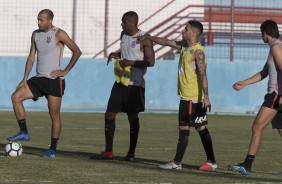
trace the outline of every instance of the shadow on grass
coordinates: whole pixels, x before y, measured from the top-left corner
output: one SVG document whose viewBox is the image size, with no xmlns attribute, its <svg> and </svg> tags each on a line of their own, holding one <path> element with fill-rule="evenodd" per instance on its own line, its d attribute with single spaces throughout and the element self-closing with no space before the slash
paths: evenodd
<svg viewBox="0 0 282 184">
<path fill-rule="evenodd" d="M 248 176 L 244 176 L 234 172 L 230 171 L 226 168 L 219 168 L 215 171 L 200 171 L 196 165 L 182 164 L 182 170 L 163 170 L 158 168 L 159 164 L 165 163 L 159 160 L 142 158 L 136 158 L 134 162 L 124 161 L 122 156 L 114 156 L 114 160 L 100 160 L 98 157 L 100 153 L 94 153 L 74 151 L 69 151 L 57 150 L 57 158 L 67 158 L 84 160 L 88 162 L 93 162 L 93 164 L 98 161 L 99 162 L 104 162 L 107 164 L 121 165 L 125 165 L 138 168 L 163 172 L 172 172 L 176 174 L 185 174 L 188 178 L 190 174 L 199 177 L 211 177 L 215 179 L 218 178 L 223 178 L 249 182 L 257 182 L 261 183 L 266 182 L 274 182 L 278 183 L 282 181 L 282 176 L 278 176 L 278 175 L 274 173 L 264 172 L 265 173 L 258 172 L 254 172 Z M 47 149 L 37 147 L 25 146 L 24 149 L 24 154 L 32 155 L 42 157 L 43 152 Z M 6 144 L 0 144 L 0 149 L 4 150 Z M 0 153 L 0 155 L 5 155 L 5 153 Z M 92 157 L 92 159 L 89 158 Z"/>
</svg>

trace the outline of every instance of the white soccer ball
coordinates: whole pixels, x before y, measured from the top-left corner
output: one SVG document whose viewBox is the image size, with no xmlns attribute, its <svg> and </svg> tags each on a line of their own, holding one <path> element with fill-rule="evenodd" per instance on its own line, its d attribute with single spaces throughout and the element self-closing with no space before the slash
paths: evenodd
<svg viewBox="0 0 282 184">
<path fill-rule="evenodd" d="M 21 155 L 23 151 L 22 145 L 18 142 L 10 142 L 8 143 L 7 143 L 5 147 L 5 151 L 8 156 L 11 156 L 16 157 Z"/>
</svg>

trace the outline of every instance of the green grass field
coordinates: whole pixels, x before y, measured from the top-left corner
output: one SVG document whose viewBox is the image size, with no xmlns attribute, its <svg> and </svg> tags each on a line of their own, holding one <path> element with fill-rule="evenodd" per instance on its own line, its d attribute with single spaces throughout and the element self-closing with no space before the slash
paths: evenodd
<svg viewBox="0 0 282 184">
<path fill-rule="evenodd" d="M 1 134 L 0 166 L 0 183 L 25 183 L 29 184 L 48 183 L 84 184 L 88 183 L 109 184 L 167 184 L 192 183 L 282 183 L 282 177 L 276 174 L 282 170 L 281 154 L 282 152 L 281 139 L 276 130 L 272 130 L 271 125 L 265 130 L 262 145 L 253 165 L 253 173 L 246 177 L 228 170 L 226 165 L 240 163 L 245 157 L 251 134 L 251 127 L 254 117 L 250 116 L 235 116 L 209 115 L 209 126 L 212 137 L 219 170 L 212 172 L 205 172 L 197 170 L 197 166 L 201 165 L 206 159 L 198 134 L 195 130 L 191 131 L 190 141 L 183 162 L 183 170 L 166 171 L 158 169 L 156 165 L 168 161 L 174 157 L 178 135 L 177 124 L 177 114 L 140 114 L 141 127 L 136 154 L 136 163 L 122 162 L 122 157 L 127 153 L 129 142 L 129 125 L 125 114 L 119 114 L 116 121 L 117 125 L 114 143 L 114 160 L 110 161 L 90 160 L 90 156 L 99 154 L 104 148 L 104 113 L 62 113 L 62 132 L 59 144 L 57 157 L 52 159 L 44 159 L 41 155 L 50 145 L 50 120 L 47 112 L 27 112 L 27 125 L 32 139 L 28 142 L 21 142 L 24 150 L 20 157 L 6 157 L 4 151 L 7 137 L 15 134 L 19 131 L 13 112 L 0 111 Z"/>
</svg>

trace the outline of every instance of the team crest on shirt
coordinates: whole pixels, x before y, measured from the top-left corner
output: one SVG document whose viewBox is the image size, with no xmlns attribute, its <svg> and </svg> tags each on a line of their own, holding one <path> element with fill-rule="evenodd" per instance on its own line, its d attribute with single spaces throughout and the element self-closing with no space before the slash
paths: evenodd
<svg viewBox="0 0 282 184">
<path fill-rule="evenodd" d="M 52 38 L 51 36 L 48 36 L 46 40 L 46 43 L 50 43 Z"/>
<path fill-rule="evenodd" d="M 137 43 L 136 39 L 135 41 L 132 41 L 131 44 L 131 48 L 135 48 Z"/>
<path fill-rule="evenodd" d="M 194 50 L 192 48 L 189 52 L 191 53 L 189 54 L 193 54 L 194 52 Z"/>
</svg>

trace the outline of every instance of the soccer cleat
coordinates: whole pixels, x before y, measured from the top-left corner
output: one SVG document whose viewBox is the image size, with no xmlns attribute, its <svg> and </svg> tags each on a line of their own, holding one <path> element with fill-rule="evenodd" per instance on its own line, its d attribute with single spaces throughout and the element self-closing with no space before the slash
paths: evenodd
<svg viewBox="0 0 282 184">
<path fill-rule="evenodd" d="M 243 165 L 229 165 L 228 168 L 232 171 L 237 172 L 243 175 L 248 175 L 252 173 L 246 169 Z"/>
<path fill-rule="evenodd" d="M 43 157 L 54 158 L 55 157 L 56 151 L 52 149 L 48 149 L 43 155 Z"/>
<path fill-rule="evenodd" d="M 19 133 L 14 136 L 6 138 L 8 139 L 6 140 L 13 141 L 21 141 L 19 140 L 25 141 L 29 141 L 30 140 L 30 136 L 29 133 L 22 131 L 19 132 Z"/>
<path fill-rule="evenodd" d="M 216 170 L 218 166 L 216 165 L 218 164 L 214 163 L 207 162 L 205 163 L 198 168 L 200 170 L 205 171 L 209 171 Z"/>
<path fill-rule="evenodd" d="M 165 164 L 162 164 L 158 166 L 160 169 L 165 169 L 178 170 L 182 169 L 182 165 L 181 164 L 177 164 L 173 161 L 175 160 L 171 160 L 171 161 Z"/>
<path fill-rule="evenodd" d="M 113 158 L 113 151 L 109 151 L 107 152 L 106 150 L 105 152 L 101 152 L 101 153 L 102 154 L 98 155 L 98 159 L 103 160 L 112 160 Z"/>
<path fill-rule="evenodd" d="M 125 161 L 134 162 L 135 160 L 134 153 L 132 153 L 128 152 L 128 154 L 122 159 Z"/>
</svg>

